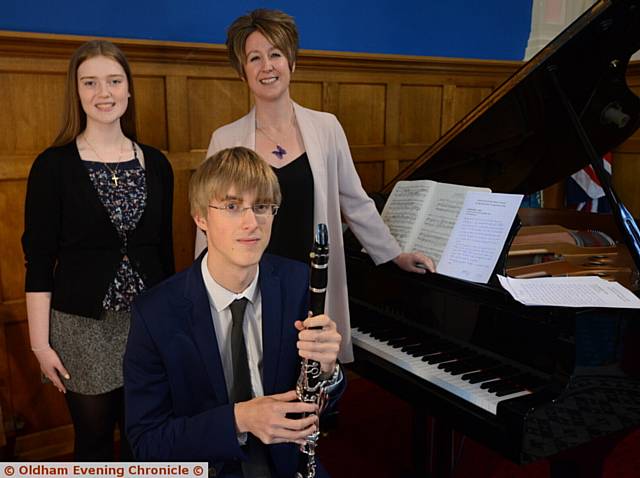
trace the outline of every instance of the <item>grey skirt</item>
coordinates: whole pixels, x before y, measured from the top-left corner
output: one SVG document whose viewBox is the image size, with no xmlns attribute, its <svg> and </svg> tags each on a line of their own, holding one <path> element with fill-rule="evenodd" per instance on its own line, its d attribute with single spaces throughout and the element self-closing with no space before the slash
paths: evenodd
<svg viewBox="0 0 640 478">
<path fill-rule="evenodd" d="M 122 371 L 123 357 L 130 324 L 130 312 L 105 311 L 100 321 L 58 311 L 52 309 L 50 321 L 50 345 L 58 354 L 63 364 L 69 373 L 70 379 L 62 379 L 67 389 L 82 394 L 95 395 L 109 392 L 123 386 L 123 375 Z"/>
</svg>

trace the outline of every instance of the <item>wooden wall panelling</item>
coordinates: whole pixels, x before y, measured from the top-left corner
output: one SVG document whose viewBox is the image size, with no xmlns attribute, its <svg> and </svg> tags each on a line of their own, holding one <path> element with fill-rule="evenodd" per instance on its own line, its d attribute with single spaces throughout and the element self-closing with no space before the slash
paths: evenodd
<svg viewBox="0 0 640 478">
<path fill-rule="evenodd" d="M 455 115 L 455 106 L 456 84 L 444 84 L 442 90 L 442 115 L 440 121 L 440 133 L 438 137 L 443 136 L 448 130 L 454 126 L 456 122 Z"/>
<path fill-rule="evenodd" d="M 468 86 L 457 86 L 455 90 L 453 102 L 453 118 L 454 124 L 461 119 L 474 108 L 484 99 L 491 94 L 492 88 L 488 87 Z"/>
<path fill-rule="evenodd" d="M 318 81 L 314 82 L 306 81 L 303 82 L 299 81 L 295 81 L 291 83 L 291 96 L 294 101 L 308 108 L 316 110 L 323 110 L 323 100 L 324 84 Z"/>
<path fill-rule="evenodd" d="M 156 77 L 138 76 L 134 78 L 136 102 L 136 124 L 139 142 L 151 145 L 162 150 L 168 150 L 167 123 L 166 86 L 164 77 Z"/>
<path fill-rule="evenodd" d="M 168 142 L 167 149 L 175 151 L 188 151 L 190 143 L 190 120 L 188 104 L 187 100 L 188 96 L 188 82 L 186 76 L 174 75 L 167 75 L 166 79 L 167 133 Z"/>
<path fill-rule="evenodd" d="M 241 80 L 235 79 L 188 78 L 188 100 L 190 143 L 190 149 L 207 150 L 212 132 L 219 127 L 243 116 L 249 109 L 249 90 Z"/>
<path fill-rule="evenodd" d="M 0 73 L 0 102 L 3 106 L 3 111 L 0 117 L 0 151 L 17 153 L 39 151 L 44 149 L 51 141 L 57 132 L 62 111 L 64 88 L 64 75 L 52 73 L 33 73 L 9 71 Z"/>
<path fill-rule="evenodd" d="M 0 254 L 0 296 L 3 302 L 22 299 L 24 294 L 24 279 L 25 275 L 23 254 L 20 241 L 24 227 L 24 200 L 26 189 L 26 183 L 25 179 L 0 181 L 0 218 L 2 218 L 2 224 L 0 228 L 0 244 L 2 244 L 2 254 Z"/>
<path fill-rule="evenodd" d="M 381 190 L 382 187 L 385 183 L 385 178 L 384 169 L 385 163 L 381 161 L 355 161 L 355 167 L 361 180 L 364 189 L 369 193 L 373 193 Z"/>
<path fill-rule="evenodd" d="M 386 112 L 387 84 L 341 83 L 338 90 L 338 103 L 337 116 L 344 129 L 349 141 L 352 151 L 365 147 L 369 149 L 373 147 L 380 147 L 385 144 L 387 129 L 389 125 Z M 354 161 L 365 190 L 372 192 L 380 189 L 385 182 L 385 169 L 384 160 L 377 160 L 354 153 Z"/>
<path fill-rule="evenodd" d="M 339 84 L 335 82 L 327 81 L 323 83 L 323 106 L 322 110 L 336 115 L 338 114 L 339 94 Z"/>
<path fill-rule="evenodd" d="M 405 145 L 415 144 L 424 145 L 429 145 L 435 142 L 442 134 L 441 123 L 442 113 L 444 109 L 444 87 L 440 85 L 416 84 L 405 84 L 400 87 L 399 110 L 399 143 Z"/>
<path fill-rule="evenodd" d="M 398 146 L 400 142 L 400 110 L 400 90 L 401 86 L 398 82 L 392 81 L 387 84 L 385 102 L 385 147 L 391 147 Z M 384 159 L 384 184 L 390 181 L 400 172 L 399 163 L 398 157 L 388 157 Z"/>
<path fill-rule="evenodd" d="M 385 112 L 386 84 L 341 84 L 339 89 L 338 106 L 338 117 L 352 146 L 382 146 L 385 142 Z"/>
<path fill-rule="evenodd" d="M 192 173 L 192 169 L 186 168 L 174 168 L 174 205 L 173 209 L 174 251 L 177 271 L 183 270 L 193 262 L 194 256 L 195 231 L 196 227 L 191 217 L 188 199 L 188 185 Z M 204 155 L 200 156 L 203 160 Z"/>
</svg>

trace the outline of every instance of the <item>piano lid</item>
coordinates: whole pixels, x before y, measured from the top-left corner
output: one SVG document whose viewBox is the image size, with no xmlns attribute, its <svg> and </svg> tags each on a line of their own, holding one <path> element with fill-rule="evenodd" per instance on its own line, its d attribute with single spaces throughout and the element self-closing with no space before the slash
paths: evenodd
<svg viewBox="0 0 640 478">
<path fill-rule="evenodd" d="M 589 158 L 552 81 L 548 70 L 553 70 L 596 151 L 601 155 L 619 145 L 637 129 L 640 123 L 640 99 L 627 87 L 625 75 L 630 56 L 640 48 L 640 0 L 600 0 L 496 90 L 394 179 L 383 191 L 389 193 L 397 180 L 426 179 L 468 185 L 490 187 L 494 192 L 531 193 L 549 186 L 587 165 Z"/>
</svg>

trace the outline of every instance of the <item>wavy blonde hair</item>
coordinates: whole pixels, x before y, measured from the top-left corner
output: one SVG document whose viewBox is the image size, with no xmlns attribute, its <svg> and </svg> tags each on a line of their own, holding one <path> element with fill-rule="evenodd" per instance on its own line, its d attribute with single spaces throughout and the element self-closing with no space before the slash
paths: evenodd
<svg viewBox="0 0 640 478">
<path fill-rule="evenodd" d="M 201 164 L 192 175 L 189 185 L 189 197 L 191 216 L 206 217 L 209 204 L 212 199 L 222 200 L 233 187 L 239 195 L 248 192 L 255 192 L 257 203 L 281 204 L 281 193 L 279 184 L 276 176 L 269 165 L 253 150 L 243 147 L 235 147 L 222 150 L 216 153 Z"/>
</svg>

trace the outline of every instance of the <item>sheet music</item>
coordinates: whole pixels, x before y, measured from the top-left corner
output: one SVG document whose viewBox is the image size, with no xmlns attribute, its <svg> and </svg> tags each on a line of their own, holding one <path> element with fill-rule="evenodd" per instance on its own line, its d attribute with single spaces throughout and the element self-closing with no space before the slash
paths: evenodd
<svg viewBox="0 0 640 478">
<path fill-rule="evenodd" d="M 427 203 L 427 199 L 435 184 L 432 180 L 419 180 L 417 181 L 401 181 L 396 184 L 388 200 L 382 213 L 382 218 L 389 228 L 392 235 L 395 237 L 403 251 L 407 251 L 406 246 L 412 244 L 418 218 L 422 215 Z"/>
<path fill-rule="evenodd" d="M 552 277 L 525 279 L 517 279 L 498 276 L 501 285 L 518 301 L 526 305 L 578 307 L 636 308 L 640 308 L 640 299 L 630 291 L 617 282 L 607 281 L 599 277 L 592 276 L 582 277 Z"/>
<path fill-rule="evenodd" d="M 420 227 L 414 244 L 415 250 L 422 252 L 431 257 L 438 265 L 461 208 L 464 203 L 466 193 L 470 189 L 457 186 L 453 188 L 443 187 L 451 185 L 440 183 L 438 189 L 438 195 L 434 202 L 430 207 Z"/>
<path fill-rule="evenodd" d="M 470 192 L 466 195 L 464 203 L 441 258 L 437 265 L 436 271 L 442 274 L 475 282 L 487 283 L 495 267 L 522 199 L 522 195 L 479 192 Z"/>
</svg>

